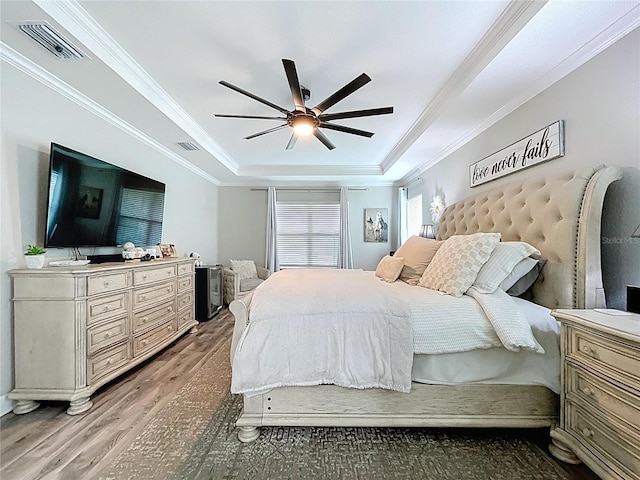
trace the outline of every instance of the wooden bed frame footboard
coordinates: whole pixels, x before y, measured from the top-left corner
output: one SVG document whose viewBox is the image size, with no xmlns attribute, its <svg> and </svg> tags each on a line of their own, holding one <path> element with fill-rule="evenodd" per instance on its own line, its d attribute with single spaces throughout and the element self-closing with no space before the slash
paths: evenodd
<svg viewBox="0 0 640 480">
<path fill-rule="evenodd" d="M 445 239 L 453 235 L 482 232 L 501 232 L 503 240 L 519 240 L 528 242 L 538 248 L 547 262 L 533 289 L 533 301 L 549 308 L 592 308 L 605 306 L 600 259 L 600 227 L 602 207 L 608 186 L 623 175 L 620 168 L 597 166 L 540 178 L 526 179 L 489 190 L 452 205 L 445 210 L 440 222 L 438 238 Z M 413 382 L 410 394 L 378 389 L 360 390 L 329 385 L 277 388 L 265 394 L 244 398 L 244 410 L 237 422 L 239 439 L 244 442 L 256 440 L 261 426 L 353 426 L 432 427 L 554 427 L 559 417 L 559 397 L 545 386 L 472 384 L 458 385 L 427 385 Z M 230 310 L 236 318 L 231 351 L 231 361 L 239 340 L 247 325 L 252 293 L 231 303 Z"/>
</svg>

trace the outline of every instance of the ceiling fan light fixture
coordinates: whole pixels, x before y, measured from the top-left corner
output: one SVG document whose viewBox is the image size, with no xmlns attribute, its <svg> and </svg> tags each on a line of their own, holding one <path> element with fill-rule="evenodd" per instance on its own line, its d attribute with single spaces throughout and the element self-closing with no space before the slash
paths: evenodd
<svg viewBox="0 0 640 480">
<path fill-rule="evenodd" d="M 302 116 L 292 120 L 291 124 L 297 136 L 307 136 L 313 133 L 315 126 L 315 122 L 310 118 Z"/>
</svg>

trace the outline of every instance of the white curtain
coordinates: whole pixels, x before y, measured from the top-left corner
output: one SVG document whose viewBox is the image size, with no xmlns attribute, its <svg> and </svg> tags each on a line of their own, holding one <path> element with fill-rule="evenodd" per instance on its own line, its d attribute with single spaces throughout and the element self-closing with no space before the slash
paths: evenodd
<svg viewBox="0 0 640 480">
<path fill-rule="evenodd" d="M 407 239 L 407 211 L 408 189 L 407 187 L 400 187 L 398 190 L 398 208 L 397 217 L 399 220 L 397 235 L 397 242 L 396 249 L 400 248 Z"/>
<path fill-rule="evenodd" d="M 266 238 L 266 254 L 265 267 L 273 273 L 280 270 L 277 245 L 277 220 L 276 191 L 275 187 L 269 187 L 268 190 L 267 221 Z"/>
<path fill-rule="evenodd" d="M 338 259 L 338 268 L 349 269 L 353 269 L 353 263 L 350 232 L 349 221 L 349 214 L 348 191 L 348 187 L 341 187 L 340 192 L 340 241 Z"/>
</svg>

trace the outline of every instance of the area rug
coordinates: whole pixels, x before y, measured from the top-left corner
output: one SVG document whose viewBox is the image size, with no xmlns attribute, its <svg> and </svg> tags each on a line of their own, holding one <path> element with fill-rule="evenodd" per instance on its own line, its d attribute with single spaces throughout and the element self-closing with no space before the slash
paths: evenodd
<svg viewBox="0 0 640 480">
<path fill-rule="evenodd" d="M 526 433 L 504 429 L 459 429 L 284 427 L 262 428 L 260 438 L 246 445 L 237 440 L 235 422 L 242 409 L 242 397 L 229 394 L 230 373 L 227 342 L 218 352 L 214 352 L 172 401 L 163 408 L 128 448 L 98 477 L 102 479 L 173 479 L 188 480 L 231 479 L 365 479 L 504 480 L 566 480 L 570 477 Z"/>
</svg>

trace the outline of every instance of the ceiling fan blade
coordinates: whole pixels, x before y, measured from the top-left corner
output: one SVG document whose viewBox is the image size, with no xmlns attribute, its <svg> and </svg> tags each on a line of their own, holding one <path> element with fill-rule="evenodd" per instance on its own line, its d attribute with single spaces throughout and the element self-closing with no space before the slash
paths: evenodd
<svg viewBox="0 0 640 480">
<path fill-rule="evenodd" d="M 245 139 L 250 139 L 269 133 L 279 130 L 289 126 L 286 124 L 284 124 L 279 126 L 268 129 L 257 133 L 246 137 L 243 138 Z"/>
<path fill-rule="evenodd" d="M 318 139 L 330 150 L 331 150 L 335 149 L 335 145 L 333 145 L 331 141 L 317 128 L 315 128 L 313 132 L 314 136 Z"/>
<path fill-rule="evenodd" d="M 282 107 L 268 101 L 236 86 L 225 81 L 220 81 L 219 83 L 224 86 L 244 95 L 279 111 L 285 114 L 289 114 L 290 112 Z"/>
<path fill-rule="evenodd" d="M 214 114 L 215 117 L 228 118 L 254 119 L 278 120 L 285 121 L 288 119 L 285 117 L 281 117 L 259 116 L 240 115 L 226 114 Z"/>
<path fill-rule="evenodd" d="M 303 97 L 301 92 L 301 88 L 295 65 L 295 63 L 291 60 L 286 59 L 282 59 L 285 71 L 292 95 L 293 101 L 295 106 L 295 110 L 306 112 L 306 109 Z"/>
<path fill-rule="evenodd" d="M 370 77 L 364 73 L 337 91 L 312 109 L 317 115 L 323 113 L 324 111 L 354 92 L 371 81 Z"/>
<path fill-rule="evenodd" d="M 293 149 L 294 146 L 297 141 L 298 137 L 298 136 L 294 131 L 286 147 L 286 150 L 290 150 Z"/>
<path fill-rule="evenodd" d="M 345 133 L 353 134 L 370 138 L 375 133 L 362 130 L 352 128 L 340 125 L 332 124 L 323 122 L 318 126 L 320 127 L 342 132 Z"/>
<path fill-rule="evenodd" d="M 352 118 L 378 115 L 389 114 L 393 113 L 393 107 L 383 107 L 379 108 L 370 109 L 353 111 L 324 114 L 318 116 L 319 120 L 324 121 L 329 121 L 339 119 Z"/>
</svg>

